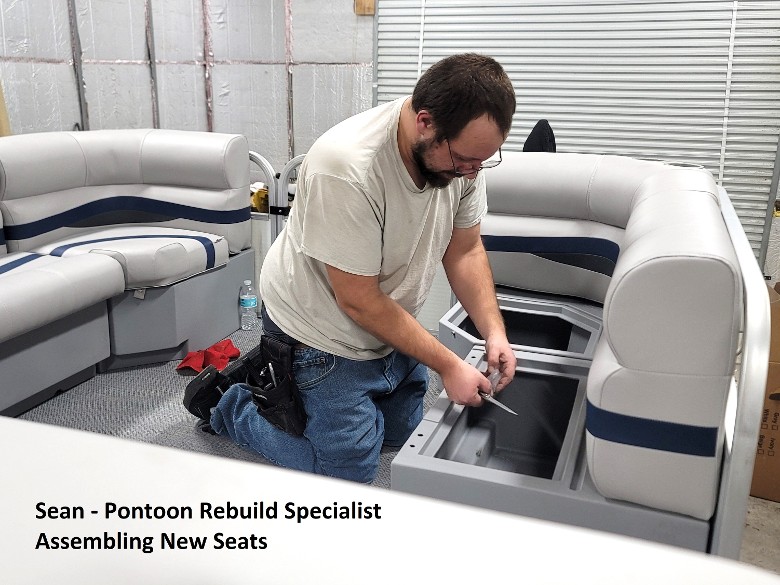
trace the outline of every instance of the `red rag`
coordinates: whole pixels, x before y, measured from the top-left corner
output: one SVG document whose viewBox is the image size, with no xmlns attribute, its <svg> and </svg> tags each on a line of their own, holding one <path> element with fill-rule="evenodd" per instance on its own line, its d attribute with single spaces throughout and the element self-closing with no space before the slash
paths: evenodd
<svg viewBox="0 0 780 585">
<path fill-rule="evenodd" d="M 227 357 L 231 359 L 236 358 L 240 356 L 240 350 L 238 350 L 230 339 L 225 339 L 221 341 L 214 344 L 207 349 L 209 349 L 223 354 Z"/>
<path fill-rule="evenodd" d="M 211 348 L 207 348 L 204 353 L 204 363 L 206 366 L 210 365 L 214 365 L 217 370 L 221 370 L 227 366 L 229 362 L 228 356 L 221 352 Z"/>
<path fill-rule="evenodd" d="M 207 365 L 214 365 L 219 371 L 226 367 L 230 359 L 236 358 L 240 356 L 240 350 L 238 350 L 230 339 L 225 339 L 215 344 L 204 350 L 200 350 L 189 352 L 176 368 L 177 370 L 186 368 L 190 368 L 197 373 L 201 372 Z"/>
<path fill-rule="evenodd" d="M 185 368 L 190 368 L 199 373 L 204 369 L 204 350 L 197 350 L 199 351 L 189 352 L 176 368 L 177 370 Z"/>
</svg>

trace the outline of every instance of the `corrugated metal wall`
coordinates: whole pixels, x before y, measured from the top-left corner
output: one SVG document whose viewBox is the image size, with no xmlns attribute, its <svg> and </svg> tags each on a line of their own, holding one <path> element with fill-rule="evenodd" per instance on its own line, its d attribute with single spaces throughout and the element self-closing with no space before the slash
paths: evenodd
<svg viewBox="0 0 780 585">
<path fill-rule="evenodd" d="M 702 164 L 728 190 L 761 264 L 766 250 L 768 204 L 776 199 L 778 139 L 780 132 L 780 1 L 741 1 L 561 0 L 468 2 L 464 0 L 378 0 L 375 101 L 381 103 L 410 92 L 420 72 L 443 56 L 467 50 L 493 55 L 505 66 L 517 89 L 518 107 L 507 148 L 519 151 L 526 136 L 538 119 L 548 118 L 555 133 L 559 151 L 618 154 Z"/>
</svg>

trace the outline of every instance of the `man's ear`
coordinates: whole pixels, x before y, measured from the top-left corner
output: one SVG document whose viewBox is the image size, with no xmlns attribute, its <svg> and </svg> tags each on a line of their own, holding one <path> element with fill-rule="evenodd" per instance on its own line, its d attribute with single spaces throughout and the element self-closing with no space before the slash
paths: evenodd
<svg viewBox="0 0 780 585">
<path fill-rule="evenodd" d="M 425 139 L 429 138 L 435 134 L 435 129 L 432 116 L 427 110 L 423 109 L 416 113 L 415 121 L 417 133 Z"/>
</svg>

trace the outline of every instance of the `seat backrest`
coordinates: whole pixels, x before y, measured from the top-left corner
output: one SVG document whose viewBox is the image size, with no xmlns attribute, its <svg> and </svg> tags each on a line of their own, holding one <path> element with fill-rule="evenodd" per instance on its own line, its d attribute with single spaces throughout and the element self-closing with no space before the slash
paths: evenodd
<svg viewBox="0 0 780 585">
<path fill-rule="evenodd" d="M 248 143 L 242 135 L 153 129 L 123 129 L 79 132 L 45 132 L 0 138 L 0 207 L 5 225 L 5 237 L 9 251 L 24 251 L 105 225 L 158 225 L 206 232 L 226 237 L 231 253 L 250 247 L 249 172 Z"/>
<path fill-rule="evenodd" d="M 557 272 L 556 290 L 544 289 L 549 274 L 523 274 L 521 281 L 533 289 L 581 296 L 603 301 L 603 327 L 588 376 L 586 436 L 589 472 L 602 495 L 706 519 L 712 515 L 716 501 L 724 432 L 725 404 L 735 365 L 742 309 L 742 284 L 736 255 L 720 211 L 717 187 L 709 171 L 612 156 L 506 153 L 502 165 L 486 176 L 490 214 L 501 214 L 505 233 L 514 230 L 515 237 L 543 234 L 550 239 L 588 231 L 618 246 L 611 272 L 585 296 L 578 289 L 583 279 L 568 267 Z M 571 254 L 598 254 L 600 248 L 586 239 L 557 258 L 548 251 L 546 261 L 566 263 Z M 505 279 L 512 262 L 505 259 L 497 270 L 496 283 Z"/>
<path fill-rule="evenodd" d="M 488 214 L 482 224 L 482 236 L 492 267 L 496 284 L 529 290 L 574 296 L 603 303 L 623 242 L 634 194 L 644 179 L 661 168 L 661 163 L 621 157 L 563 153 L 521 153 L 507 152 L 502 165 L 485 171 L 488 184 Z"/>
</svg>

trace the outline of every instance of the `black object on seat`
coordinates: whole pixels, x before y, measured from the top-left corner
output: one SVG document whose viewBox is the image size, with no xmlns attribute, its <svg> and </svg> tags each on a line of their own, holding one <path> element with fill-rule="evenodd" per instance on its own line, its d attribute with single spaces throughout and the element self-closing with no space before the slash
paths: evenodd
<svg viewBox="0 0 780 585">
<path fill-rule="evenodd" d="M 546 119 L 543 119 L 538 121 L 528 136 L 523 147 L 523 152 L 556 152 L 556 143 L 554 134 L 551 127 Z"/>
</svg>

